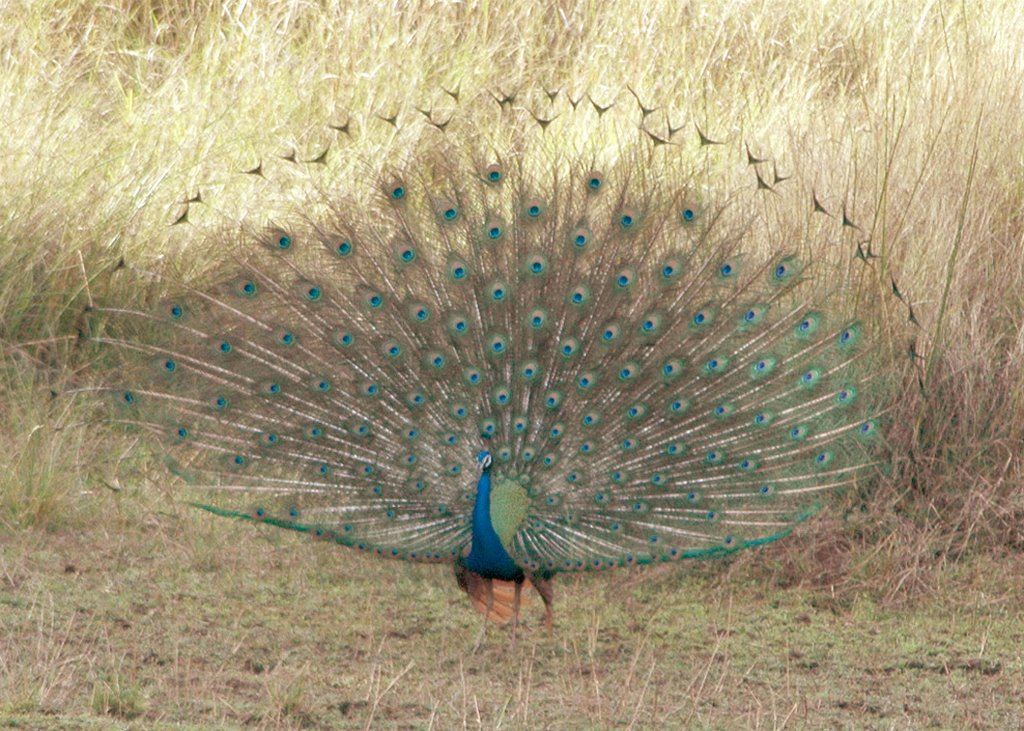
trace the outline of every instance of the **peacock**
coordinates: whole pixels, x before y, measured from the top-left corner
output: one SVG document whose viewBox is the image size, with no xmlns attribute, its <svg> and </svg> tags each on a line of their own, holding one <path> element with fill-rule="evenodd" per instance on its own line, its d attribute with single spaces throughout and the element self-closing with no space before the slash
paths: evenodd
<svg viewBox="0 0 1024 731">
<path fill-rule="evenodd" d="M 517 625 L 525 591 L 540 594 L 546 627 L 552 627 L 555 574 L 718 556 L 778 540 L 816 512 L 824 494 L 861 482 L 877 462 L 881 391 L 867 324 L 843 312 L 844 278 L 830 273 L 826 249 L 850 251 L 854 223 L 827 212 L 815 192 L 788 208 L 777 166 L 746 151 L 750 183 L 730 192 L 715 184 L 733 150 L 701 129 L 656 131 L 645 107 L 617 127 L 594 98 L 548 92 L 534 108 L 505 93 L 471 102 L 449 90 L 450 110 L 371 115 L 331 126 L 342 141 L 358 134 L 386 136 L 374 160 L 346 161 L 355 181 L 342 188 L 325 183 L 295 204 L 287 218 L 250 223 L 191 242 L 197 252 L 230 251 L 204 280 L 163 283 L 158 304 L 101 308 L 122 325 L 99 338 L 125 357 L 112 391 L 118 420 L 148 435 L 204 511 L 282 528 L 384 558 L 452 565 L 458 584 L 488 621 Z M 268 165 L 243 171 L 273 186 Z M 325 154 L 304 165 L 324 169 Z"/>
</svg>

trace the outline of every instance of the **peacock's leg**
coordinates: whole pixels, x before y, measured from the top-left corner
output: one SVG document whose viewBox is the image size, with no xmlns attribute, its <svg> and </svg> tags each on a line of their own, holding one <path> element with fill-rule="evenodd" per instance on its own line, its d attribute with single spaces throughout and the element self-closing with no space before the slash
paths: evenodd
<svg viewBox="0 0 1024 731">
<path fill-rule="evenodd" d="M 518 619 L 521 603 L 522 581 L 516 581 L 514 584 L 514 596 L 512 609 L 513 613 L 512 644 L 514 649 L 516 644 L 518 623 Z"/>
<path fill-rule="evenodd" d="M 485 610 L 483 613 L 483 620 L 481 628 L 472 651 L 474 653 L 478 650 L 482 643 L 486 633 L 487 625 L 490 620 L 490 615 L 493 608 L 494 600 L 493 583 L 491 578 L 483 579 L 486 587 L 487 601 Z"/>
<path fill-rule="evenodd" d="M 553 604 L 554 600 L 553 583 L 551 579 L 543 578 L 537 575 L 530 576 L 533 585 L 541 596 L 545 606 L 545 625 L 548 631 L 549 635 L 553 633 Z"/>
</svg>

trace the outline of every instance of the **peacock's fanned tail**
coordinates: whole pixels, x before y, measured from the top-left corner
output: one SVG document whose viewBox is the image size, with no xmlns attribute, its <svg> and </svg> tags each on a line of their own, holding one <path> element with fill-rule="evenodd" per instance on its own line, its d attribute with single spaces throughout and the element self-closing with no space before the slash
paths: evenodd
<svg viewBox="0 0 1024 731">
<path fill-rule="evenodd" d="M 442 130 L 429 119 L 408 121 L 418 131 L 402 157 L 387 148 L 360 190 L 325 189 L 287 224 L 269 224 L 235 240 L 204 239 L 197 252 L 232 244 L 238 253 L 215 286 L 188 288 L 149 311 L 113 310 L 135 321 L 137 337 L 108 339 L 140 363 L 116 392 L 122 420 L 153 433 L 169 454 L 173 471 L 210 495 L 199 502 L 211 511 L 259 520 L 386 556 L 417 561 L 452 561 L 468 545 L 475 484 L 474 457 L 485 434 L 496 464 L 492 521 L 516 562 L 530 573 L 590 569 L 721 554 L 775 540 L 816 511 L 821 494 L 854 483 L 876 461 L 870 446 L 877 433 L 875 373 L 862 324 L 842 314 L 842 285 L 827 287 L 831 274 L 815 271 L 826 246 L 807 224 L 812 209 L 789 209 L 771 189 L 717 190 L 716 168 L 699 142 L 663 144 L 643 129 L 612 137 L 600 131 L 601 114 L 580 104 L 544 125 L 505 109 L 496 110 L 503 134 L 489 138 L 460 116 Z"/>
</svg>

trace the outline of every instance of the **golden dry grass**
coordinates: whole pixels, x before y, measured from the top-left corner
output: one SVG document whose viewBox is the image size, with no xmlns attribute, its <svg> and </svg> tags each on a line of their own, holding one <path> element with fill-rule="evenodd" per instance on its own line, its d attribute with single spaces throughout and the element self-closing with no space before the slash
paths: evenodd
<svg viewBox="0 0 1024 731">
<path fill-rule="evenodd" d="M 414 110 L 433 101 L 442 87 L 507 92 L 538 88 L 635 105 L 626 84 L 658 110 L 651 129 L 694 124 L 726 140 L 738 160 L 747 141 L 823 194 L 836 212 L 846 205 L 873 243 L 872 284 L 859 295 L 878 319 L 887 345 L 883 367 L 908 380 L 890 412 L 891 469 L 867 495 L 846 495 L 832 514 L 800 537 L 728 567 L 695 569 L 742 582 L 736 592 L 769 638 L 779 638 L 789 627 L 788 616 L 769 610 L 836 594 L 849 639 L 830 662 L 795 675 L 803 680 L 822 674 L 839 684 L 853 667 L 918 662 L 918 654 L 895 654 L 885 662 L 896 629 L 871 642 L 876 619 L 853 608 L 863 598 L 896 622 L 902 606 L 928 638 L 921 640 L 923 653 L 938 633 L 944 611 L 965 643 L 945 659 L 988 660 L 988 627 L 1008 643 L 1018 598 L 1000 574 L 1021 575 L 1014 557 L 1024 542 L 1024 10 L 1012 0 L 981 5 L 952 2 L 369 3 L 8 1 L 0 5 L 0 526 L 2 526 L 4 629 L 17 634 L 0 665 L 0 717 L 16 711 L 30 728 L 51 712 L 86 723 L 138 713 L 150 723 L 332 725 L 332 680 L 302 663 L 263 685 L 257 711 L 224 711 L 233 706 L 234 681 L 200 669 L 174 677 L 149 669 L 134 654 L 141 639 L 112 640 L 100 619 L 77 637 L 75 605 L 62 593 L 70 583 L 88 602 L 149 605 L 138 599 L 132 561 L 167 553 L 168 563 L 142 570 L 140 586 L 197 581 L 191 556 L 212 550 L 190 534 L 205 521 L 168 505 L 170 491 L 151 485 L 165 479 L 146 452 L 121 463 L 134 444 L 96 420 L 95 403 L 59 395 L 100 377 L 113 364 L 84 338 L 91 302 L 137 301 L 154 294 L 141 284 L 110 276 L 120 257 L 150 263 L 162 256 L 192 274 L 202 233 L 230 222 L 259 220 L 293 203 L 295 192 L 263 186 L 237 175 L 258 161 L 317 151 L 333 139 L 325 123 Z M 988 675 L 965 670 L 958 699 L 970 710 L 942 716 L 931 706 L 942 687 L 922 683 L 906 691 L 925 700 L 902 716 L 825 715 L 812 690 L 778 685 L 793 669 L 775 667 L 776 640 L 754 637 L 773 662 L 758 660 L 748 646 L 716 676 L 715 655 L 693 649 L 676 700 L 691 710 L 667 717 L 668 706 L 639 693 L 649 667 L 652 687 L 671 696 L 678 658 L 650 648 L 646 628 L 617 626 L 618 614 L 600 615 L 601 626 L 619 634 L 609 644 L 595 640 L 588 647 L 638 657 L 634 667 L 578 657 L 586 632 L 558 639 L 557 658 L 533 675 L 528 652 L 487 692 L 472 688 L 454 650 L 443 670 L 448 683 L 462 682 L 462 705 L 452 706 L 434 725 L 477 724 L 471 696 L 483 703 L 480 726 L 499 718 L 503 697 L 511 727 L 548 714 L 552 728 L 576 718 L 549 709 L 573 690 L 585 725 L 628 725 L 631 706 L 643 709 L 637 728 L 670 718 L 682 726 L 819 726 L 817 718 L 843 725 L 1001 727 L 1000 709 L 970 696 L 976 679 L 1019 694 L 1020 655 L 998 648 L 1002 671 Z M 406 666 L 400 656 L 440 629 L 457 634 L 472 622 L 424 608 L 427 620 L 392 638 L 381 623 L 367 630 L 355 669 L 369 703 Z M 458 600 L 415 573 L 391 579 L 393 568 L 359 564 L 372 579 L 337 590 L 351 622 L 364 621 L 376 601 L 401 605 L 426 592 L 446 607 Z M 415 707 L 388 707 L 391 725 L 429 726 L 434 702 L 447 703 L 442 680 L 428 678 L 429 653 L 414 654 L 418 665 L 397 680 L 390 697 L 417 698 Z M 123 545 L 122 558 L 92 559 L 97 583 L 82 585 L 59 564 L 93 546 Z M 723 579 L 655 584 L 677 603 L 686 591 L 709 591 L 712 615 L 723 608 Z M 300 561 L 327 562 L 340 574 L 344 561 L 298 547 L 292 572 L 313 584 L 296 590 L 328 593 L 330 581 L 311 579 Z M 213 205 L 194 210 L 191 228 L 167 224 L 182 212 L 181 200 L 200 189 Z M 738 692 L 721 716 L 701 714 L 711 678 L 725 697 Z M 373 135 L 354 135 L 352 159 L 385 154 Z M 222 528 L 266 561 L 281 560 L 259 538 Z M 260 612 L 288 613 L 294 594 L 259 604 Z M 220 711 L 199 712 L 185 697 L 224 701 Z M 886 290 L 896 281 L 918 323 L 906 323 L 907 309 Z M 180 657 L 201 658 L 203 644 L 192 635 Z M 144 531 L 171 511 L 177 528 Z M 357 706 L 352 726 L 366 725 L 371 706 Z M 593 609 L 594 582 L 574 595 Z M 754 676 L 766 694 L 735 689 Z M 915 373 L 905 355 L 911 340 L 919 356 Z M 587 624 L 586 613 L 571 615 L 564 625 Z M 616 687 L 629 688 L 629 702 L 616 698 Z M 772 598 L 779 585 L 804 584 Z"/>
</svg>

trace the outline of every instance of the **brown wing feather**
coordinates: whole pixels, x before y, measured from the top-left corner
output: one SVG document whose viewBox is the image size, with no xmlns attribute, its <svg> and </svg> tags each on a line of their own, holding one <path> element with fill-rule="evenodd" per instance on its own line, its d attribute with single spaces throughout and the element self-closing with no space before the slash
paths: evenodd
<svg viewBox="0 0 1024 731">
<path fill-rule="evenodd" d="M 475 573 L 460 567 L 456 574 L 460 586 L 469 596 L 474 607 L 481 613 L 487 615 L 487 619 L 500 625 L 504 625 L 511 621 L 515 612 L 514 606 L 515 596 L 515 582 L 509 581 L 487 579 Z M 532 588 L 532 584 L 528 579 L 524 579 L 520 598 L 521 608 L 530 604 L 529 594 L 522 593 Z M 488 595 L 488 584 L 490 584 L 493 595 L 491 610 L 487 614 Z"/>
</svg>

